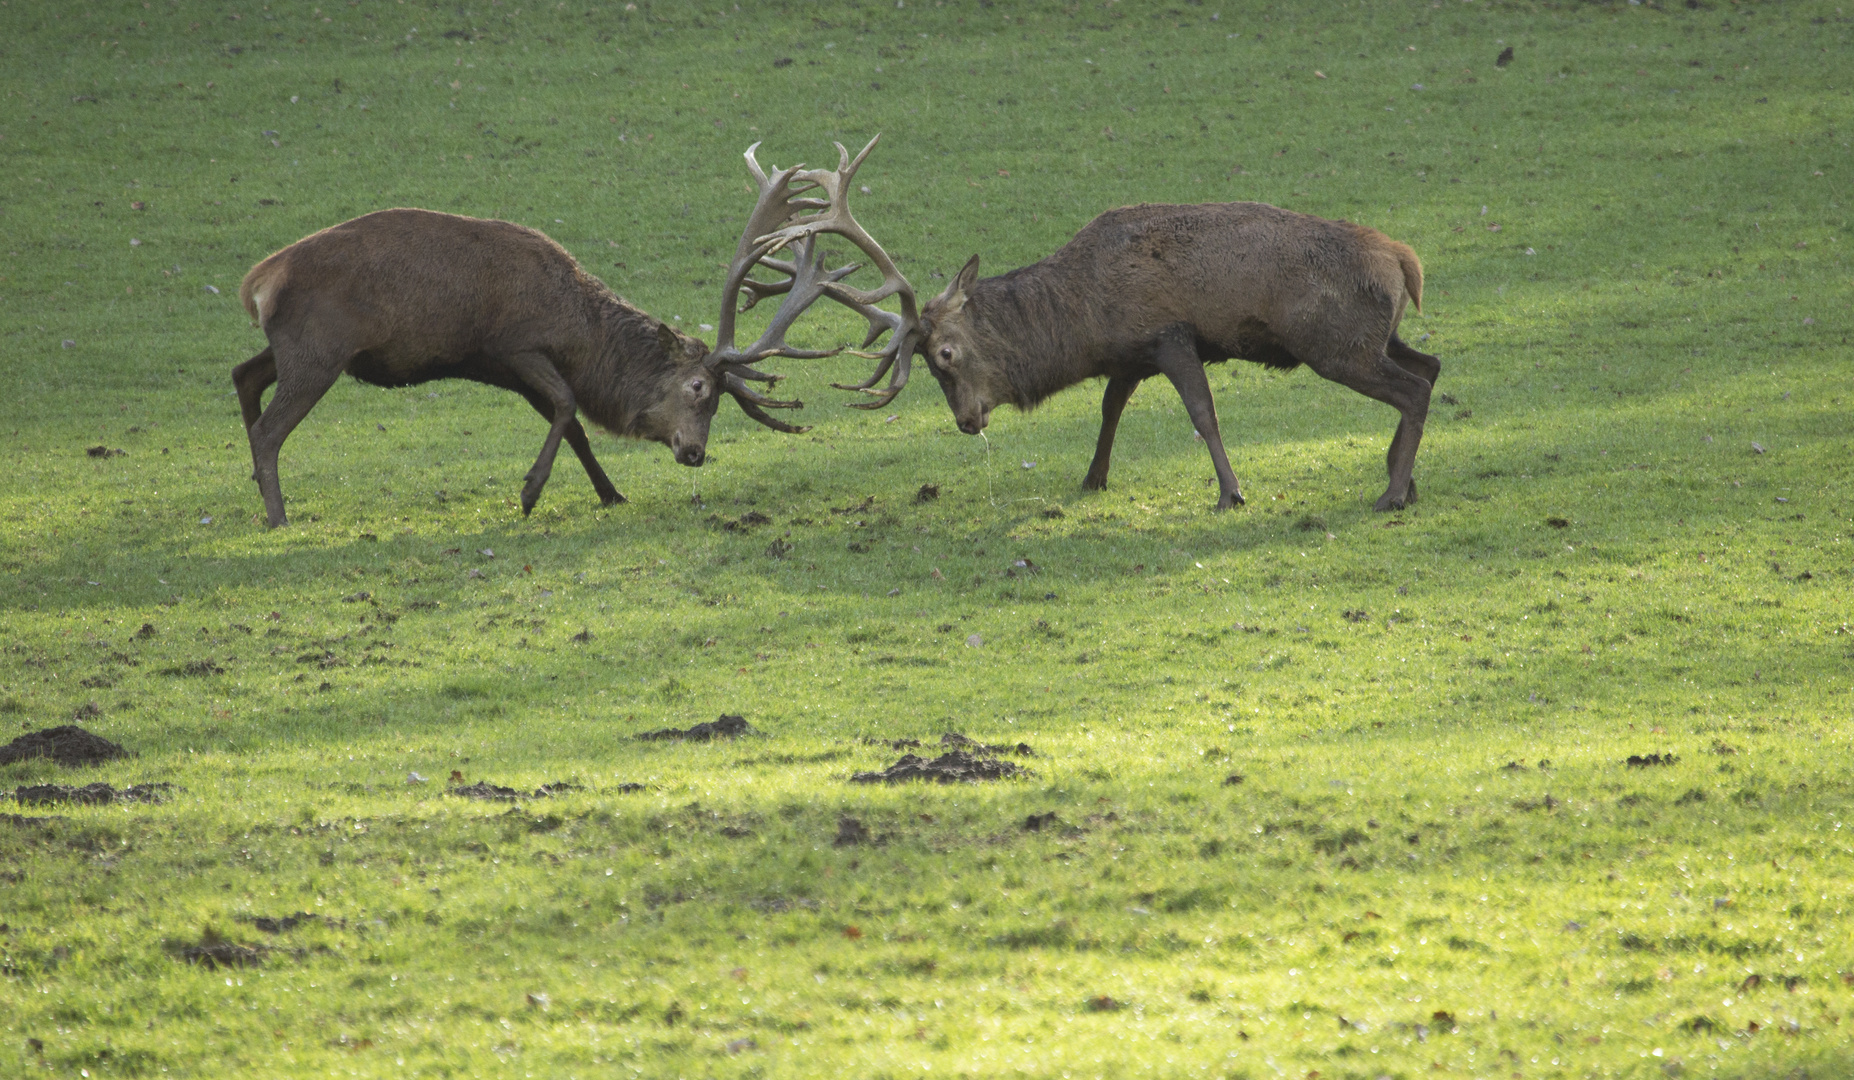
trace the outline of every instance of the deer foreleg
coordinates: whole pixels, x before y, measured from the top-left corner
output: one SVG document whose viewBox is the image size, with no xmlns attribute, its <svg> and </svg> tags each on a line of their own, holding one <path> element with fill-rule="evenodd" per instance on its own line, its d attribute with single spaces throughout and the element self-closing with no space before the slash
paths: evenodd
<svg viewBox="0 0 1854 1080">
<path fill-rule="evenodd" d="M 1144 376 L 1126 376 L 1116 375 L 1109 378 L 1102 401 L 1102 420 L 1093 461 L 1081 485 L 1085 490 L 1105 490 L 1110 458 L 1119 420 L 1125 406 Z"/>
<path fill-rule="evenodd" d="M 607 506 L 626 502 L 625 496 L 618 492 L 595 457 L 583 424 L 575 416 L 564 430 L 564 438 L 583 466 L 603 505 Z M 547 399 L 535 391 L 522 387 L 520 392 L 540 414 L 551 422 L 555 415 L 555 408 Z"/>
<path fill-rule="evenodd" d="M 539 353 L 525 353 L 515 358 L 509 366 L 517 378 L 549 406 L 541 411 L 552 418 L 550 429 L 537 460 L 526 475 L 521 495 L 521 503 L 524 516 L 529 515 L 548 479 L 561 441 L 570 427 L 578 427 L 575 402 L 571 389 L 553 365 Z"/>
<path fill-rule="evenodd" d="M 1216 510 L 1230 509 L 1245 503 L 1222 442 L 1212 394 L 1203 364 L 1196 350 L 1194 333 L 1189 327 L 1176 327 L 1163 332 L 1155 354 L 1155 365 L 1172 383 L 1185 405 L 1188 417 L 1208 448 L 1221 487 Z"/>
</svg>

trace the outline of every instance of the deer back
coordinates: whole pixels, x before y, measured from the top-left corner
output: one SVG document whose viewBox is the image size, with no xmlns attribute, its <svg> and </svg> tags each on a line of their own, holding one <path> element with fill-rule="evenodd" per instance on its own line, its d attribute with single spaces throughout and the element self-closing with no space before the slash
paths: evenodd
<svg viewBox="0 0 1854 1080">
<path fill-rule="evenodd" d="M 261 261 L 246 277 L 240 291 L 247 310 L 267 335 L 312 334 L 337 346 L 368 353 L 368 371 L 355 374 L 391 385 L 437 377 L 431 366 L 529 350 L 548 352 L 562 361 L 590 358 L 599 326 L 599 294 L 605 292 L 558 244 L 537 231 L 514 224 L 413 209 L 374 212 L 315 233 Z"/>
<path fill-rule="evenodd" d="M 1206 340 L 1233 345 L 1260 322 L 1283 338 L 1373 335 L 1383 338 L 1400 318 L 1406 301 L 1420 301 L 1421 271 L 1413 250 L 1368 227 L 1299 214 L 1257 202 L 1191 205 L 1144 205 L 1109 211 L 1085 227 L 1068 246 L 1092 264 L 1102 308 L 1097 320 L 1117 329 L 1116 335 L 1140 340 L 1170 322 L 1192 323 Z"/>
</svg>

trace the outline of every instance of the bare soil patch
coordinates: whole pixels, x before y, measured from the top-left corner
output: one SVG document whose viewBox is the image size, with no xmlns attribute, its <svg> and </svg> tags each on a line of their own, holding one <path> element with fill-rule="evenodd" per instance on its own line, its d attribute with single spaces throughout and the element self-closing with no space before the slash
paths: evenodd
<svg viewBox="0 0 1854 1080">
<path fill-rule="evenodd" d="M 639 734 L 635 737 L 642 740 L 663 740 L 708 741 L 718 737 L 735 738 L 757 732 L 740 715 L 722 714 L 713 722 L 698 723 L 686 729 L 669 728 Z"/>
<path fill-rule="evenodd" d="M 543 785 L 530 792 L 491 783 L 487 781 L 480 781 L 474 784 L 466 785 L 457 784 L 448 788 L 447 793 L 457 796 L 489 801 L 511 801 L 528 798 L 544 798 L 571 791 L 580 790 L 582 786 L 569 782 L 555 782 Z"/>
<path fill-rule="evenodd" d="M 909 753 L 884 771 L 856 773 L 849 779 L 856 783 L 896 783 L 920 780 L 944 783 L 989 780 L 1035 776 L 1033 772 L 1011 762 L 958 750 L 954 750 L 930 760 Z"/>
<path fill-rule="evenodd" d="M 41 757 L 49 757 L 58 765 L 70 768 L 87 766 L 130 756 L 123 747 L 75 725 L 61 725 L 23 735 L 0 748 L 0 765 Z"/>
<path fill-rule="evenodd" d="M 106 805 L 116 803 L 161 803 L 171 797 L 172 785 L 166 782 L 133 785 L 119 789 L 100 782 L 81 786 L 73 786 L 49 784 L 22 786 L 15 789 L 11 798 L 24 805 L 52 805 L 64 803 L 73 803 L 81 805 Z"/>
</svg>

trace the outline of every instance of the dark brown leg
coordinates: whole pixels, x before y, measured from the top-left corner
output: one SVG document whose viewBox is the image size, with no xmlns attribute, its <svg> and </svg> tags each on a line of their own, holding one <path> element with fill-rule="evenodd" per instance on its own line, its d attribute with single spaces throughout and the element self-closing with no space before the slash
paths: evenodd
<svg viewBox="0 0 1854 1080">
<path fill-rule="evenodd" d="M 1391 405 L 1400 412 L 1400 422 L 1387 453 L 1388 487 L 1373 507 L 1379 511 L 1397 510 L 1414 501 L 1413 464 L 1422 434 L 1430 398 L 1431 384 L 1381 352 L 1369 358 L 1326 360 L 1308 363 L 1320 375 L 1349 387 L 1364 395 Z"/>
<path fill-rule="evenodd" d="M 1111 454 L 1119 420 L 1125 406 L 1145 376 L 1112 376 L 1108 381 L 1102 401 L 1102 420 L 1093 461 L 1081 485 L 1086 490 L 1105 490 Z"/>
<path fill-rule="evenodd" d="M 1245 502 L 1228 460 L 1221 437 L 1213 399 L 1205 370 L 1194 344 L 1194 332 L 1188 327 L 1178 326 L 1163 331 L 1154 355 L 1155 365 L 1172 383 L 1182 399 L 1192 424 L 1207 445 L 1220 486 L 1220 496 L 1215 508 L 1219 510 L 1230 509 Z"/>
<path fill-rule="evenodd" d="M 247 428 L 254 464 L 254 475 L 264 499 L 269 527 L 287 524 L 278 473 L 278 455 L 283 442 L 340 376 L 353 353 L 344 349 L 339 351 L 328 351 L 319 356 L 311 354 L 298 357 L 287 350 L 282 363 L 272 362 L 270 366 L 276 375 L 276 390 L 269 405 Z"/>
<path fill-rule="evenodd" d="M 628 501 L 611 482 L 594 455 L 587 434 L 576 415 L 565 428 L 564 438 L 585 469 L 603 505 L 608 506 Z M 541 415 L 551 422 L 555 415 L 555 406 L 539 393 L 526 387 L 518 387 L 517 389 Z"/>
<path fill-rule="evenodd" d="M 520 499 L 524 515 L 529 515 L 550 475 L 559 445 L 569 427 L 576 425 L 576 405 L 570 388 L 554 366 L 544 355 L 537 353 L 524 353 L 511 358 L 507 365 L 509 371 L 542 398 L 549 407 L 542 412 L 551 417 L 552 425 L 537 460 L 526 475 Z"/>
<path fill-rule="evenodd" d="M 249 360 L 235 367 L 232 377 L 240 402 L 244 425 L 248 431 L 261 415 L 261 399 L 263 392 L 277 381 L 276 363 L 273 350 L 269 346 Z"/>
<path fill-rule="evenodd" d="M 1393 333 L 1386 348 L 1387 355 L 1401 367 L 1429 383 L 1433 388 L 1439 374 L 1440 364 L 1439 358 L 1412 348 Z"/>
</svg>

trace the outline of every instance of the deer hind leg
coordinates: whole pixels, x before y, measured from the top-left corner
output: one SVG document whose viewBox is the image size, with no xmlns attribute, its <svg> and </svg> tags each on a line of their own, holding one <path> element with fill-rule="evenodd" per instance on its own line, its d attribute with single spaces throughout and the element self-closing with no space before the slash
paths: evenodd
<svg viewBox="0 0 1854 1080">
<path fill-rule="evenodd" d="M 1320 375 L 1399 410 L 1400 421 L 1387 452 L 1389 483 L 1385 492 L 1373 506 L 1378 511 L 1399 510 L 1416 500 L 1413 466 L 1426 418 L 1432 383 L 1391 358 L 1387 352 L 1379 351 L 1375 356 L 1323 361 L 1310 364 Z M 1427 355 L 1408 350 L 1420 358 Z"/>
<path fill-rule="evenodd" d="M 1171 381 L 1185 405 L 1189 419 L 1206 444 L 1219 482 L 1220 494 L 1215 510 L 1226 510 L 1245 503 L 1222 442 L 1212 394 L 1202 360 L 1195 346 L 1195 332 L 1191 327 L 1179 325 L 1162 331 L 1154 356 L 1154 366 Z"/>
<path fill-rule="evenodd" d="M 585 469 L 603 505 L 608 506 L 628 501 L 616 489 L 595 457 L 584 427 L 575 416 L 565 428 L 564 438 Z M 545 397 L 528 387 L 517 387 L 519 391 L 540 414 L 551 422 L 556 415 L 556 407 Z"/>
<path fill-rule="evenodd" d="M 514 356 L 507 365 L 510 373 L 527 388 L 521 391 L 525 397 L 531 392 L 541 400 L 535 407 L 551 418 L 552 424 L 537 460 L 526 475 L 521 495 L 521 503 L 524 516 L 530 515 L 550 475 L 560 443 L 571 427 L 578 427 L 575 402 L 571 389 L 550 361 L 543 354 L 530 352 Z M 591 457 L 589 443 L 581 460 Z M 585 439 L 582 426 L 579 437 Z"/>
<path fill-rule="evenodd" d="M 287 524 L 278 473 L 278 454 L 284 441 L 338 379 L 353 354 L 348 349 L 314 351 L 293 346 L 286 348 L 280 358 L 273 352 L 274 346 L 239 368 L 240 372 L 251 368 L 251 383 L 266 369 L 250 367 L 267 354 L 272 356 L 268 370 L 275 375 L 276 390 L 269 405 L 254 419 L 250 419 L 250 407 L 243 393 L 248 382 L 239 382 L 240 397 L 249 422 L 248 434 L 254 465 L 253 479 L 258 483 L 265 504 L 268 524 L 272 528 Z M 254 390 L 249 401 L 255 401 L 258 392 Z"/>
<path fill-rule="evenodd" d="M 263 392 L 278 381 L 274 350 L 269 346 L 246 362 L 236 366 L 231 374 L 240 403 L 244 425 L 248 431 L 261 415 L 261 400 Z"/>
<path fill-rule="evenodd" d="M 1437 381 L 1441 364 L 1438 357 L 1417 350 L 1409 346 L 1393 333 L 1386 348 L 1387 355 L 1401 367 L 1423 379 L 1433 386 Z"/>
<path fill-rule="evenodd" d="M 1084 490 L 1105 490 L 1110 459 L 1119 420 L 1126 404 L 1146 375 L 1117 375 L 1109 378 L 1102 402 L 1102 420 L 1093 461 L 1082 483 Z"/>
</svg>

